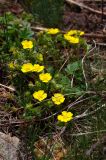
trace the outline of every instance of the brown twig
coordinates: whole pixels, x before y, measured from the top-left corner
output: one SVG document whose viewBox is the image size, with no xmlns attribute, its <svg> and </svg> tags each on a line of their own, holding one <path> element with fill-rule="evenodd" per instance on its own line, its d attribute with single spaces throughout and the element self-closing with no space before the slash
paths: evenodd
<svg viewBox="0 0 106 160">
<path fill-rule="evenodd" d="M 15 91 L 15 89 L 11 87 L 4 85 L 0 83 L 0 86 L 9 90 L 13 92 Z"/>
<path fill-rule="evenodd" d="M 73 0 L 66 0 L 66 2 L 70 5 L 74 4 L 75 5 L 80 6 L 78 7 L 84 8 L 94 13 L 101 15 L 106 16 L 106 12 L 99 11 L 87 6 L 82 3 L 77 2 Z"/>
<path fill-rule="evenodd" d="M 99 38 L 106 39 L 106 35 L 104 33 L 102 34 L 95 34 L 91 33 L 87 33 L 83 35 L 85 36 L 83 37 L 95 38 Z M 32 26 L 32 28 L 31 26 L 32 30 L 37 31 L 46 31 L 47 29 L 47 28 L 36 26 Z M 65 31 L 61 31 L 63 33 L 67 33 Z"/>
<path fill-rule="evenodd" d="M 86 117 L 92 115 L 97 112 L 97 111 L 102 109 L 102 108 L 106 107 L 106 105 L 104 103 L 103 105 L 97 108 L 93 111 L 86 113 L 86 111 L 79 115 L 75 116 L 73 120 L 78 120 L 78 119 Z"/>
<path fill-rule="evenodd" d="M 99 38 L 106 39 L 106 35 L 102 34 L 95 34 L 89 33 L 91 34 L 85 34 L 84 37 L 95 38 Z"/>
<path fill-rule="evenodd" d="M 81 136 L 90 134 L 101 133 L 106 132 L 106 130 L 99 130 L 95 131 L 87 132 L 81 133 L 83 132 L 79 133 L 69 134 L 72 136 L 76 136 L 74 137 Z"/>
</svg>

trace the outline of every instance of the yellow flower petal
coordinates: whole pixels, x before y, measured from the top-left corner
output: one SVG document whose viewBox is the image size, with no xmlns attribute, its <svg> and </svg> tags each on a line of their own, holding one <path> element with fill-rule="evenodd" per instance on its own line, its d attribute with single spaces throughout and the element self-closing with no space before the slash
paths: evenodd
<svg viewBox="0 0 106 160">
<path fill-rule="evenodd" d="M 66 33 L 70 36 L 77 35 L 78 31 L 76 30 L 71 30 Z"/>
<path fill-rule="evenodd" d="M 52 95 L 52 100 L 54 103 L 55 104 L 59 105 L 64 102 L 65 98 L 64 95 L 63 95 L 60 93 L 55 93 L 53 97 Z"/>
<path fill-rule="evenodd" d="M 23 47 L 23 49 L 29 49 L 33 48 L 33 42 L 31 41 L 25 40 L 21 42 L 21 43 Z"/>
<path fill-rule="evenodd" d="M 64 38 L 71 43 L 76 43 L 74 44 L 79 43 L 79 37 L 69 36 L 71 35 L 65 34 L 64 33 Z"/>
<path fill-rule="evenodd" d="M 70 36 L 79 36 L 84 35 L 84 32 L 79 30 L 71 30 L 66 33 L 66 34 Z"/>
<path fill-rule="evenodd" d="M 21 70 L 23 73 L 30 72 L 33 70 L 33 65 L 30 63 L 25 63 L 27 64 L 23 64 Z"/>
<path fill-rule="evenodd" d="M 51 29 L 47 29 L 47 33 L 50 34 L 56 34 L 60 32 L 61 31 L 57 28 L 49 28 Z"/>
<path fill-rule="evenodd" d="M 69 40 L 70 43 L 75 43 L 73 44 L 79 43 L 79 38 L 77 37 L 73 37 L 71 36 Z"/>
<path fill-rule="evenodd" d="M 60 122 L 61 121 L 63 120 L 63 116 L 62 115 L 58 115 L 57 118 Z"/>
<path fill-rule="evenodd" d="M 57 116 L 57 119 L 62 122 L 67 122 L 73 119 L 73 113 L 65 111 L 63 111 L 62 114 Z"/>
<path fill-rule="evenodd" d="M 44 92 L 44 90 L 41 90 L 34 92 L 33 95 L 34 98 L 40 101 L 44 100 L 47 96 L 47 93 Z"/>
<path fill-rule="evenodd" d="M 52 77 L 50 73 L 41 73 L 39 76 L 39 78 L 42 82 L 47 83 L 52 79 Z"/>
<path fill-rule="evenodd" d="M 33 72 L 40 72 L 44 70 L 44 66 L 40 66 L 39 64 L 34 64 L 33 68 Z"/>
<path fill-rule="evenodd" d="M 73 115 L 73 113 L 69 112 L 67 112 L 67 117 L 72 117 Z"/>
<path fill-rule="evenodd" d="M 64 116 L 68 115 L 67 114 L 67 111 L 63 111 L 62 114 Z"/>
</svg>

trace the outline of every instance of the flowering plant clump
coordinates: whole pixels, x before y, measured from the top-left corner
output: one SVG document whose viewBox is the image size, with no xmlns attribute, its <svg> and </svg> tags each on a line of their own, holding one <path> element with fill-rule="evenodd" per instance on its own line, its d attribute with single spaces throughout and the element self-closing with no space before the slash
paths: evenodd
<svg viewBox="0 0 106 160">
<path fill-rule="evenodd" d="M 0 56 L 2 56 L 1 64 L 7 64 L 7 66 L 1 69 L 6 73 L 5 68 L 9 69 L 9 75 L 7 76 L 9 79 L 9 83 L 11 82 L 13 86 L 17 87 L 17 93 L 19 93 L 19 100 L 20 106 L 23 106 L 24 110 L 21 116 L 28 118 L 32 118 L 36 116 L 43 116 L 51 114 L 54 114 L 54 110 L 59 110 L 59 108 L 63 109 L 63 103 L 67 104 L 69 99 L 73 98 L 73 95 L 77 95 L 81 90 L 79 86 L 84 86 L 82 75 L 81 76 L 82 71 L 82 67 L 80 67 L 78 59 L 75 54 L 81 45 L 81 51 L 86 48 L 83 44 L 85 44 L 81 37 L 85 32 L 78 30 L 69 30 L 64 34 L 60 29 L 56 28 L 49 28 L 44 31 L 39 32 L 39 34 L 36 34 L 36 40 L 34 40 L 34 33 L 31 29 L 30 24 L 26 16 L 26 21 L 22 19 L 15 18 L 9 14 L 5 16 L 10 18 L 6 20 L 0 20 L 0 22 L 7 22 L 6 26 L 7 26 L 7 33 L 9 37 L 5 37 L 4 32 L 1 33 L 2 37 L 1 39 L 5 41 L 5 39 L 9 39 L 8 43 L 2 42 L 2 51 Z M 43 115 L 42 112 L 42 108 L 47 107 L 47 110 L 43 110 Z M 39 101 L 39 103 L 35 101 L 33 99 Z M 3 51 L 5 47 L 7 50 Z M 65 98 L 68 100 L 65 102 Z M 54 106 L 60 106 L 55 108 Z M 14 23 L 14 18 L 16 20 Z M 48 97 L 50 99 L 45 99 Z M 65 60 L 68 58 L 68 61 Z M 13 35 L 17 35 L 16 37 Z M 80 60 L 80 55 L 79 58 Z M 75 94 L 70 94 L 73 93 Z"/>
<path fill-rule="evenodd" d="M 42 82 L 47 83 L 52 79 L 52 77 L 50 73 L 41 73 L 39 76 L 39 78 Z"/>
<path fill-rule="evenodd" d="M 53 97 L 52 95 L 52 102 L 53 100 L 54 104 L 59 105 L 64 102 L 65 99 L 64 95 L 63 95 L 60 93 L 55 93 Z"/>
<path fill-rule="evenodd" d="M 48 28 L 46 32 L 49 34 L 53 34 L 52 35 L 59 33 L 61 31 L 57 28 L 50 28 L 49 30 Z"/>
<path fill-rule="evenodd" d="M 36 99 L 40 101 L 44 100 L 47 96 L 47 93 L 44 92 L 44 90 L 38 90 L 40 91 L 35 91 L 33 94 L 34 99 Z"/>
<path fill-rule="evenodd" d="M 25 63 L 27 64 L 23 64 L 21 70 L 23 73 L 32 72 L 33 70 L 33 65 L 30 63 Z"/>
<path fill-rule="evenodd" d="M 33 47 L 33 42 L 31 41 L 25 40 L 21 42 L 21 43 L 23 47 L 23 49 L 32 49 Z"/>
<path fill-rule="evenodd" d="M 23 123 L 18 123 L 22 129 L 21 125 L 26 123 L 25 130 L 26 134 L 33 133 L 33 140 L 38 138 L 39 136 L 45 138 L 44 136 L 49 134 L 46 132 L 53 133 L 62 132 L 63 134 L 64 129 L 63 125 L 69 130 L 77 132 L 74 122 L 79 117 L 83 118 L 82 113 L 86 110 L 90 113 L 89 106 L 93 106 L 92 110 L 96 111 L 96 103 L 101 110 L 101 105 L 104 100 L 103 96 L 97 94 L 105 88 L 105 79 L 104 74 L 97 76 L 94 71 L 94 75 L 92 67 L 96 68 L 98 71 L 102 69 L 104 72 L 104 62 L 103 51 L 102 56 L 93 53 L 92 60 L 88 54 L 92 44 L 87 45 L 85 38 L 83 37 L 84 33 L 83 31 L 77 30 L 62 31 L 57 28 L 50 28 L 39 33 L 32 31 L 35 29 L 32 25 L 35 20 L 31 19 L 22 12 L 23 16 L 15 14 L 18 16 L 12 15 L 10 12 L 5 14 L 0 16 L 0 76 L 0 85 L 2 89 L 0 91 L 0 104 L 2 104 L 1 110 L 5 113 L 9 112 L 10 117 L 14 120 L 15 118 L 16 122 L 14 125 L 17 125 L 17 121 L 21 122 Z M 32 139 L 29 140 L 28 146 L 30 143 L 29 150 L 32 153 Z M 53 141 L 54 139 L 54 133 L 53 136 L 46 137 L 46 140 Z M 96 90 L 94 95 L 91 99 L 91 94 L 93 95 L 89 90 L 94 91 L 94 87 Z M 53 155 L 51 158 L 49 152 L 46 156 L 47 159 L 53 159 Z M 81 120 L 82 126 L 80 125 L 80 129 L 83 130 L 82 125 L 86 122 Z M 87 56 L 83 64 L 82 60 L 85 55 Z M 103 119 L 97 113 L 97 118 L 100 117 L 99 121 Z M 96 119 L 94 125 L 92 129 L 96 130 L 97 127 L 95 127 Z M 73 159 L 73 154 L 71 158 L 66 155 L 66 158 Z M 94 120 L 92 116 L 90 116 L 90 121 Z M 86 100 L 87 95 L 91 100 Z M 75 147 L 71 147 L 74 148 L 71 153 L 74 153 Z M 75 159 L 81 159 L 79 155 Z M 67 123 L 69 122 L 73 123 L 72 125 Z M 39 158 L 44 160 L 44 155 L 43 157 Z M 70 107 L 75 105 L 76 103 L 76 107 Z M 87 120 L 89 125 L 89 119 L 85 119 Z M 70 108 L 74 111 L 71 112 Z M 21 130 L 17 131 L 21 133 Z M 67 145 L 66 147 L 66 153 L 67 151 Z M 81 140 L 81 145 L 83 144 Z M 91 72 L 91 76 L 89 75 Z M 8 120 L 7 118 L 6 124 Z M 87 128 L 89 131 L 89 127 Z M 30 135 L 27 137 L 31 137 Z M 52 144 L 50 144 L 52 148 Z M 61 143 L 62 141 L 58 142 Z"/>
<path fill-rule="evenodd" d="M 67 122 L 73 119 L 73 113 L 65 111 L 63 111 L 62 114 L 57 116 L 57 119 L 62 122 Z"/>
</svg>

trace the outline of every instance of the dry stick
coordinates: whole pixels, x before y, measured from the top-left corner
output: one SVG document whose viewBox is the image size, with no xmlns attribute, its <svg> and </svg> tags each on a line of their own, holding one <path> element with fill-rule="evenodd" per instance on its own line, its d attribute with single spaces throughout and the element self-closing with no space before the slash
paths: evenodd
<svg viewBox="0 0 106 160">
<path fill-rule="evenodd" d="M 60 72 L 63 68 L 65 64 L 66 64 L 69 59 L 69 57 L 68 57 L 60 68 L 58 72 L 59 74 Z"/>
<path fill-rule="evenodd" d="M 101 34 L 85 34 L 84 37 L 95 38 L 106 39 L 106 35 L 103 34 L 105 33 Z"/>
<path fill-rule="evenodd" d="M 104 0 L 102 0 L 102 22 L 103 24 L 103 20 L 104 16 L 103 18 L 104 6 Z"/>
<path fill-rule="evenodd" d="M 106 35 L 102 34 L 96 34 L 88 33 L 83 35 L 85 36 L 83 37 L 94 38 L 106 39 Z M 32 26 L 32 28 L 31 26 L 32 30 L 37 31 L 46 31 L 48 29 L 43 27 L 37 26 Z M 63 33 L 67 33 L 65 31 L 61 31 Z"/>
<path fill-rule="evenodd" d="M 78 104 L 92 97 L 88 97 L 84 99 L 80 100 L 86 93 L 85 93 L 79 97 L 77 97 L 79 98 L 75 100 L 77 101 L 75 101 L 64 108 L 64 109 L 68 109 L 67 110 L 76 105 L 77 104 Z M 63 110 L 59 111 L 49 116 L 42 119 L 41 118 L 41 122 L 42 120 L 46 120 L 56 115 L 62 111 Z M 95 95 L 94 94 L 94 96 L 95 96 Z"/>
<path fill-rule="evenodd" d="M 76 120 L 81 118 L 86 117 L 93 114 L 102 108 L 106 107 L 105 103 L 104 105 L 103 105 L 99 107 L 93 111 L 88 113 L 86 113 L 86 111 L 80 115 L 79 115 L 73 118 L 75 119 L 72 120 Z"/>
<path fill-rule="evenodd" d="M 31 29 L 37 31 L 46 31 L 48 29 L 43 27 L 37 26 L 31 26 Z"/>
<path fill-rule="evenodd" d="M 85 67 L 84 66 L 86 57 L 88 56 L 90 52 L 91 52 L 96 48 L 96 44 L 95 41 L 93 41 L 95 45 L 91 50 L 90 49 L 86 55 L 85 53 L 85 55 L 82 59 L 82 67 L 83 75 L 85 80 L 86 90 L 88 89 L 88 84 L 86 74 Z"/>
<path fill-rule="evenodd" d="M 102 46 L 106 46 L 106 43 L 96 43 L 97 45 Z"/>
<path fill-rule="evenodd" d="M 95 133 L 99 133 L 106 132 L 106 130 L 102 130 L 98 131 L 86 132 L 82 133 L 70 134 L 72 136 L 79 136 L 91 134 Z"/>
<path fill-rule="evenodd" d="M 102 13 L 101 11 L 95 10 L 94 9 L 87 6 L 82 3 L 77 2 L 72 0 L 66 0 L 66 1 L 69 5 L 73 4 L 86 9 L 94 13 L 101 15 L 104 14 L 102 15 L 106 16 L 106 12 Z"/>
<path fill-rule="evenodd" d="M 49 116 L 39 120 L 34 119 L 33 121 L 25 121 L 20 120 L 19 122 L 19 120 L 17 121 L 13 120 L 15 121 L 11 120 L 4 120 L 2 121 L 1 119 L 0 123 L 1 122 L 4 124 L 0 124 L 0 126 L 11 125 L 17 125 L 17 126 L 21 124 L 29 124 L 31 122 L 33 123 L 34 122 L 47 120 L 61 112 L 62 111 L 59 111 Z M 83 97 L 81 95 L 77 100 L 64 108 L 65 109 L 67 109 L 68 107 L 68 109 L 76 105 L 77 104 L 78 104 L 92 97 L 88 97 L 84 99 L 80 100 L 78 99 Z M 95 96 L 95 95 L 94 94 L 94 96 Z"/>
<path fill-rule="evenodd" d="M 11 87 L 4 85 L 0 83 L 0 86 L 9 90 L 13 92 L 15 91 L 15 89 Z"/>
</svg>

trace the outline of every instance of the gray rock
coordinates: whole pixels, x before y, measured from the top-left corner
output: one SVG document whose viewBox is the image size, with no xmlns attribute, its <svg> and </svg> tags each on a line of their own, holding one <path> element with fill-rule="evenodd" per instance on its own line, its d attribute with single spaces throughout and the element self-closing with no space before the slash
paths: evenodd
<svg viewBox="0 0 106 160">
<path fill-rule="evenodd" d="M 18 156 L 19 146 L 20 143 L 18 138 L 16 137 L 12 137 L 8 134 L 3 134 L 5 133 L 0 132 L 0 160 L 18 160 Z"/>
</svg>

